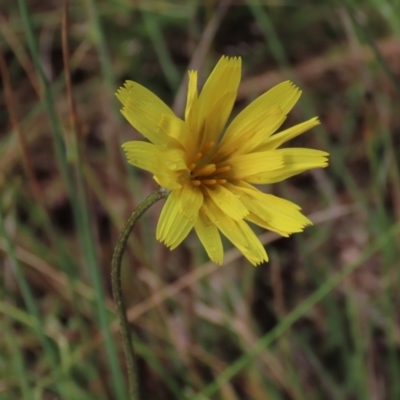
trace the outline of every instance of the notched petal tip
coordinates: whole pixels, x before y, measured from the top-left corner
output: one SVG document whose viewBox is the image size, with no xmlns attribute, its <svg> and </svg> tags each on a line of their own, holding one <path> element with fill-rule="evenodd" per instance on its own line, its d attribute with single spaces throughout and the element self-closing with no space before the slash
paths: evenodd
<svg viewBox="0 0 400 400">
<path fill-rule="evenodd" d="M 137 86 L 137 83 L 131 80 L 126 80 L 124 83 L 124 88 L 129 91 L 131 91 L 136 84 Z"/>
<path fill-rule="evenodd" d="M 240 56 L 234 56 L 232 57 L 228 57 L 228 60 L 237 64 L 241 64 L 241 60 L 242 61 Z"/>
<path fill-rule="evenodd" d="M 214 69 L 219 68 L 234 68 L 241 67 L 241 65 L 242 61 L 240 56 L 232 56 L 234 57 L 223 55 L 219 60 Z"/>
<path fill-rule="evenodd" d="M 269 261 L 269 259 L 268 255 L 265 250 L 264 248 L 262 254 L 252 254 L 252 255 L 244 253 L 243 254 L 246 258 L 254 267 L 258 267 L 260 265 Z"/>
<path fill-rule="evenodd" d="M 258 260 L 254 263 L 251 264 L 255 267 L 257 267 L 262 264 L 269 261 L 268 255 L 267 258 L 266 258 L 262 260 Z"/>
<path fill-rule="evenodd" d="M 124 105 L 125 105 L 125 102 L 128 98 L 134 87 L 136 83 L 134 81 L 126 80 L 123 85 L 119 87 L 116 93 L 115 94 L 119 101 Z"/>
</svg>

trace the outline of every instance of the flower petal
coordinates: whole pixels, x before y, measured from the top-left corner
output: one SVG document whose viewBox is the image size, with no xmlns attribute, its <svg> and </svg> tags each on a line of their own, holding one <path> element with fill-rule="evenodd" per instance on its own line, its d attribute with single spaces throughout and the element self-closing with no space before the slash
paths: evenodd
<svg viewBox="0 0 400 400">
<path fill-rule="evenodd" d="M 192 183 L 188 180 L 183 184 L 180 199 L 180 212 L 188 219 L 194 221 L 197 219 L 199 210 L 203 203 L 203 194 L 201 190 L 197 187 L 192 185 Z"/>
<path fill-rule="evenodd" d="M 248 184 L 240 183 L 239 185 L 229 189 L 234 192 L 242 193 L 241 199 L 245 205 L 251 212 L 245 219 L 271 230 L 279 233 L 285 237 L 292 233 L 303 231 L 304 227 L 313 223 L 300 212 L 300 207 L 289 201 L 260 191 Z"/>
<path fill-rule="evenodd" d="M 257 265 L 265 261 L 268 261 L 268 257 L 263 246 L 257 237 L 248 225 L 243 221 L 235 221 L 224 213 L 211 201 L 206 201 L 204 204 L 204 209 L 207 215 L 210 219 L 218 228 L 243 254 L 253 265 Z"/>
<path fill-rule="evenodd" d="M 289 237 L 290 235 L 286 232 L 281 230 L 270 224 L 266 221 L 261 218 L 257 215 L 252 212 L 250 212 L 246 217 L 246 221 L 248 221 L 263 228 L 276 233 L 284 237 Z"/>
<path fill-rule="evenodd" d="M 179 176 L 180 175 L 175 172 L 170 173 L 172 174 L 161 174 L 153 175 L 153 179 L 158 183 L 158 185 L 164 188 L 171 190 L 179 189 L 183 186 L 179 183 Z"/>
<path fill-rule="evenodd" d="M 215 103 L 213 108 L 208 115 L 205 121 L 205 125 L 202 131 L 202 135 L 199 139 L 199 148 L 207 147 L 211 143 L 217 143 L 219 138 L 228 119 L 231 112 L 232 106 L 234 101 L 236 97 L 236 92 L 227 92 Z"/>
<path fill-rule="evenodd" d="M 218 264 L 222 264 L 223 258 L 223 247 L 220 235 L 218 229 L 211 221 L 204 211 L 200 210 L 198 218 L 194 226 L 197 234 L 207 253 L 211 260 Z"/>
<path fill-rule="evenodd" d="M 231 168 L 228 172 L 224 173 L 224 178 L 236 180 L 246 179 L 249 177 L 257 176 L 257 174 L 266 174 L 272 171 L 281 169 L 283 166 L 283 156 L 275 151 L 264 151 L 266 152 L 253 153 L 235 156 L 227 160 Z"/>
<path fill-rule="evenodd" d="M 153 144 L 147 142 L 139 141 L 131 141 L 123 144 L 122 147 L 126 154 L 127 159 L 130 164 L 140 168 L 148 171 L 154 174 L 160 171 L 163 167 L 163 162 L 164 160 L 160 151 L 158 147 Z"/>
<path fill-rule="evenodd" d="M 283 165 L 281 169 L 262 172 L 246 178 L 249 183 L 264 184 L 268 184 L 278 182 L 293 176 L 310 169 L 317 168 L 323 168 L 327 166 L 328 162 L 327 158 L 330 154 L 323 151 L 313 149 L 301 148 L 287 148 L 272 150 L 283 157 Z"/>
<path fill-rule="evenodd" d="M 158 134 L 162 135 L 163 141 L 165 138 L 165 143 L 163 146 L 182 148 L 181 143 L 182 145 L 182 138 L 185 134 L 185 126 L 184 122 L 178 118 L 165 114 L 163 114 L 160 119 L 157 127 Z"/>
<path fill-rule="evenodd" d="M 263 145 L 256 149 L 259 151 L 276 149 L 284 143 L 288 141 L 310 129 L 320 124 L 318 117 L 315 117 L 311 119 L 295 126 L 280 132 L 268 138 Z"/>
<path fill-rule="evenodd" d="M 184 173 L 189 174 L 189 170 L 187 169 L 185 159 L 184 161 L 185 153 L 180 149 L 160 149 L 160 153 L 157 155 L 153 153 L 153 157 L 157 157 L 163 161 L 163 166 L 154 174 L 154 178 L 160 186 L 171 190 L 181 188 L 182 176 Z"/>
<path fill-rule="evenodd" d="M 157 145 L 165 147 L 175 145 L 175 140 L 159 128 L 160 121 L 164 119 L 164 125 L 166 120 L 179 120 L 165 103 L 150 91 L 138 83 L 131 81 L 126 81 L 123 87 L 120 87 L 116 95 L 123 105 L 121 112 L 131 125 L 152 142 Z M 178 125 L 171 122 L 170 125 Z"/>
<path fill-rule="evenodd" d="M 185 120 L 187 119 L 191 108 L 193 104 L 197 101 L 198 97 L 197 82 L 197 71 L 190 70 L 192 71 L 188 71 L 189 78 L 188 87 L 187 100 L 185 112 Z"/>
<path fill-rule="evenodd" d="M 156 181 L 163 187 L 170 189 L 176 189 L 182 187 L 178 180 L 181 173 L 180 171 L 187 169 L 184 157 L 184 152 L 179 149 L 164 149 L 147 142 L 137 141 L 131 141 L 123 144 L 122 146 L 126 153 L 127 160 L 130 164 L 153 173 Z"/>
<path fill-rule="evenodd" d="M 207 80 L 200 94 L 196 103 L 192 105 L 188 118 L 189 123 L 193 132 L 199 134 L 204 132 L 206 120 L 209 118 L 217 104 L 224 103 L 223 117 L 220 118 L 219 125 L 224 126 L 228 118 L 233 107 L 241 76 L 241 58 L 231 58 L 222 56 Z M 203 134 L 197 143 L 200 146 L 203 142 Z M 225 100 L 220 100 L 225 97 Z"/>
<path fill-rule="evenodd" d="M 219 61 L 210 75 L 201 91 L 199 98 L 199 106 L 201 111 L 206 115 L 212 110 L 215 103 L 227 93 L 232 92 L 236 93 L 241 79 L 241 59 L 234 57 L 232 58 L 223 56 Z M 232 108 L 234 100 L 233 98 L 230 108 Z"/>
<path fill-rule="evenodd" d="M 168 197 L 166 202 L 162 210 L 159 221 L 157 226 L 156 235 L 157 240 L 164 242 L 166 246 L 170 247 L 171 250 L 177 247 L 189 233 L 194 226 L 195 220 L 188 219 L 185 215 L 180 212 L 181 204 L 181 197 L 182 189 L 173 190 Z"/>
<path fill-rule="evenodd" d="M 274 132 L 278 129 L 286 118 L 286 116 L 279 107 L 272 107 L 263 114 L 263 122 L 261 126 L 256 120 L 248 120 L 246 126 L 243 126 L 242 131 L 236 135 L 226 136 L 225 134 L 221 142 L 218 147 L 218 151 L 216 155 L 217 159 L 223 159 L 233 154 L 236 155 L 244 154 L 252 152 Z"/>
<path fill-rule="evenodd" d="M 210 187 L 205 187 L 207 193 L 211 200 L 216 204 L 219 209 L 230 217 L 235 220 L 241 220 L 247 215 L 249 211 L 247 209 L 235 194 L 234 194 L 223 186 L 221 185 L 214 185 Z"/>
<path fill-rule="evenodd" d="M 261 131 L 264 137 L 271 135 L 283 122 L 285 117 L 292 108 L 302 93 L 292 82 L 286 81 L 274 87 L 264 94 L 255 100 L 241 112 L 237 116 L 232 122 L 228 128 L 224 136 L 223 143 L 227 142 L 228 146 L 236 141 L 248 136 L 249 134 L 253 135 L 255 131 Z M 273 120 L 274 124 L 270 125 L 271 111 L 272 108 L 277 108 L 281 111 L 280 124 L 276 126 L 275 122 L 279 120 Z"/>
</svg>

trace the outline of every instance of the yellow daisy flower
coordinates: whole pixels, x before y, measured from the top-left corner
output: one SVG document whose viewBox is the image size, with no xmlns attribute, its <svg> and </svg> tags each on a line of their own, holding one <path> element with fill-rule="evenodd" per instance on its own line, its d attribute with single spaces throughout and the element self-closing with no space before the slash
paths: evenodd
<svg viewBox="0 0 400 400">
<path fill-rule="evenodd" d="M 162 210 L 155 237 L 172 249 L 178 246 L 194 227 L 209 256 L 215 263 L 222 263 L 223 253 L 220 231 L 235 245 L 252 264 L 256 265 L 268 260 L 265 249 L 247 223 L 250 222 L 284 236 L 303 231 L 304 227 L 312 223 L 300 211 L 300 207 L 291 202 L 258 190 L 252 184 L 267 184 L 278 182 L 312 168 L 326 167 L 328 153 L 318 150 L 302 148 L 278 148 L 282 144 L 319 124 L 318 118 L 314 118 L 279 133 L 272 134 L 281 126 L 302 92 L 292 83 L 287 81 L 276 86 L 255 100 L 234 118 L 224 132 L 224 128 L 233 108 L 241 76 L 241 58 L 222 57 L 207 80 L 200 94 L 197 89 L 197 71 L 189 71 L 189 79 L 185 119 L 178 118 L 166 104 L 150 91 L 136 82 L 128 81 L 118 90 L 117 95 L 123 106 L 121 111 L 130 124 L 151 142 L 133 141 L 122 144 L 129 163 L 152 173 L 158 184 L 171 191 Z"/>
</svg>

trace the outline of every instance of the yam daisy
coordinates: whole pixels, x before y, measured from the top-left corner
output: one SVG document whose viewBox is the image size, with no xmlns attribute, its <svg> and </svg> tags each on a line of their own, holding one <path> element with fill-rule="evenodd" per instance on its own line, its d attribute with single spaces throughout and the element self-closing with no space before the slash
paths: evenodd
<svg viewBox="0 0 400 400">
<path fill-rule="evenodd" d="M 149 141 L 132 141 L 122 144 L 129 163 L 150 172 L 158 184 L 170 191 L 158 222 L 156 238 L 172 249 L 176 248 L 194 228 L 210 258 L 217 263 L 223 263 L 223 249 L 220 233 L 227 237 L 254 266 L 268 260 L 266 251 L 248 224 L 250 222 L 284 236 L 301 231 L 312 222 L 300 212 L 300 207 L 289 201 L 258 190 L 254 185 L 275 183 L 313 168 L 327 167 L 328 153 L 316 149 L 300 148 L 280 148 L 281 145 L 319 124 L 317 117 L 275 134 L 285 120 L 287 115 L 300 97 L 301 91 L 292 83 L 288 81 L 281 83 L 259 97 L 238 114 L 225 129 L 234 104 L 241 76 L 241 58 L 221 57 L 199 94 L 197 86 L 197 71 L 189 71 L 185 119 L 178 118 L 166 104 L 150 91 L 136 82 L 128 81 L 118 90 L 117 95 L 123 106 L 121 112 L 133 127 Z"/>
</svg>

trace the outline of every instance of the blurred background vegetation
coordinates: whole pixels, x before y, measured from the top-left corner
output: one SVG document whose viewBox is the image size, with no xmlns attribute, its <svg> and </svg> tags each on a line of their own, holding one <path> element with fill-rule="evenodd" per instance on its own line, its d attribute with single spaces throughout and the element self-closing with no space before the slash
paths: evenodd
<svg viewBox="0 0 400 400">
<path fill-rule="evenodd" d="M 0 400 L 64 399 L 126 400 L 125 366 L 110 288 L 110 264 L 113 248 L 123 224 L 137 204 L 157 186 L 150 175 L 127 165 L 120 146 L 124 141 L 143 138 L 121 117 L 114 92 L 128 78 L 147 86 L 182 115 L 188 68 L 198 69 L 203 80 L 222 54 L 243 57 L 243 76 L 234 113 L 282 80 L 291 79 L 303 89 L 303 94 L 284 126 L 289 126 L 319 115 L 322 125 L 292 141 L 289 146 L 306 146 L 331 152 L 330 168 L 312 171 L 263 189 L 298 203 L 315 223 L 303 233 L 284 239 L 258 229 L 271 261 L 254 269 L 228 242 L 223 267 L 210 263 L 194 234 L 172 253 L 155 240 L 155 228 L 162 203 L 149 210 L 132 233 L 124 260 L 124 286 L 145 399 L 302 400 L 396 400 L 400 399 L 400 267 L 399 263 L 400 171 L 400 3 L 396 0 L 334 0 L 330 1 L 260 0 L 81 0 L 24 0 L 12 1 L 0 0 L 0 355 Z M 73 96 L 67 91 L 70 76 Z"/>
</svg>

